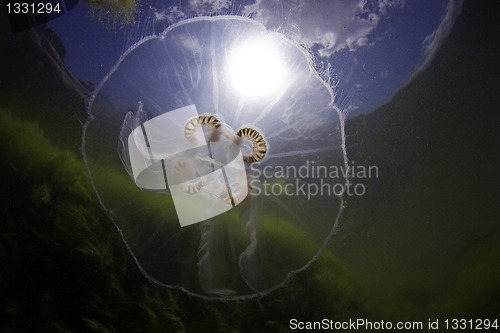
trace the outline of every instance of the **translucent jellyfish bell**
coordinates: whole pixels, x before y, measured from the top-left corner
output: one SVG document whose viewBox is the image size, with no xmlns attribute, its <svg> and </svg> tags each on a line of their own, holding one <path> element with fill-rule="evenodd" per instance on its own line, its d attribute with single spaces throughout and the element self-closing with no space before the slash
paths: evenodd
<svg viewBox="0 0 500 333">
<path fill-rule="evenodd" d="M 333 103 L 333 91 L 317 74 L 308 53 L 279 33 L 267 31 L 260 23 L 241 17 L 221 16 L 186 20 L 171 26 L 162 33 L 144 38 L 127 50 L 96 90 L 89 104 L 90 119 L 84 129 L 84 154 L 93 183 L 100 200 L 121 233 L 124 241 L 145 276 L 158 285 L 180 288 L 191 294 L 212 298 L 242 298 L 263 295 L 285 284 L 291 275 L 304 269 L 318 256 L 327 239 L 333 234 L 343 206 L 346 164 L 343 146 L 343 119 Z"/>
</svg>

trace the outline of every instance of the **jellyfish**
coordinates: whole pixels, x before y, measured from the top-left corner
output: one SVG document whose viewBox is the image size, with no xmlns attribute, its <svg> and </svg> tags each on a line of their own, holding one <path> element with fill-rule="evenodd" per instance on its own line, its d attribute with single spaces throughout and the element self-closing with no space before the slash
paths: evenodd
<svg viewBox="0 0 500 333">
<path fill-rule="evenodd" d="M 84 156 L 96 193 L 142 273 L 155 285 L 182 290 L 189 294 L 212 299 L 238 299 L 262 296 L 286 284 L 291 276 L 306 269 L 318 256 L 337 227 L 344 204 L 343 188 L 349 181 L 343 177 L 326 172 L 335 168 L 347 168 L 343 129 L 344 117 L 335 104 L 332 88 L 317 73 L 311 55 L 295 42 L 251 19 L 235 16 L 194 17 L 174 24 L 161 32 L 141 39 L 127 50 L 96 89 L 88 105 L 89 120 L 84 128 Z"/>
</svg>

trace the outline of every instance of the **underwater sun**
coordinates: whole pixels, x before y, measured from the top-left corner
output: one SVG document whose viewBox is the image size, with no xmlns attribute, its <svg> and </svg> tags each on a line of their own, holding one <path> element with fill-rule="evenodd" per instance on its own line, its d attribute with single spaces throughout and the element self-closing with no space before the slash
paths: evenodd
<svg viewBox="0 0 500 333">
<path fill-rule="evenodd" d="M 228 60 L 228 69 L 231 82 L 236 91 L 240 94 L 248 98 L 258 98 L 264 95 L 273 95 L 280 89 L 285 89 L 290 79 L 289 70 L 284 65 L 285 61 L 274 43 L 264 36 L 264 38 L 255 38 L 243 41 L 234 46 Z"/>
</svg>

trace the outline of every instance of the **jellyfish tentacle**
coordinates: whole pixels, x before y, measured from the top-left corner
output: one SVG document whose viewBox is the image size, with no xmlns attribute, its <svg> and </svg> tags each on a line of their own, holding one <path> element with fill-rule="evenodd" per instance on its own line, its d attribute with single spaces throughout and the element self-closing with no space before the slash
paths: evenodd
<svg viewBox="0 0 500 333">
<path fill-rule="evenodd" d="M 246 163 L 253 163 L 261 161 L 265 156 L 267 152 L 267 144 L 260 132 L 255 129 L 249 127 L 245 127 L 238 130 L 237 135 L 243 139 L 249 140 L 252 144 L 252 152 L 248 154 L 244 154 L 243 158 Z"/>
</svg>

